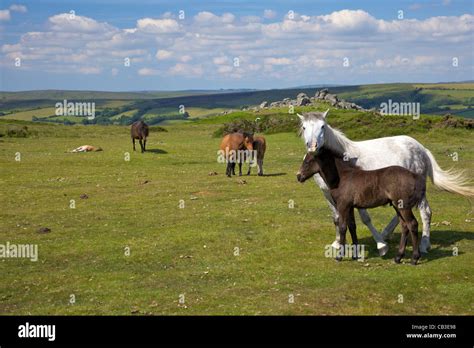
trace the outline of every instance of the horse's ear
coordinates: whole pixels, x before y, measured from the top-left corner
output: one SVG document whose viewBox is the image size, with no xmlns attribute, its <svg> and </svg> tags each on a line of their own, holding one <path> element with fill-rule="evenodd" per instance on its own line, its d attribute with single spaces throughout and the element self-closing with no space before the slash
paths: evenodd
<svg viewBox="0 0 474 348">
<path fill-rule="evenodd" d="M 299 114 L 298 112 L 297 115 L 300 119 L 302 121 L 306 120 L 305 119 L 305 117 L 304 116 Z"/>
<path fill-rule="evenodd" d="M 322 117 L 325 118 L 327 117 L 329 110 L 328 108 L 323 114 Z"/>
</svg>

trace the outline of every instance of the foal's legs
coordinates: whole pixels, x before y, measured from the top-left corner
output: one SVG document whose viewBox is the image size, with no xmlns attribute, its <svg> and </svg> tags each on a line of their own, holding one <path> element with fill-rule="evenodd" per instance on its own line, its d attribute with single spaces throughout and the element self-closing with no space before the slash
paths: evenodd
<svg viewBox="0 0 474 348">
<path fill-rule="evenodd" d="M 384 256 L 387 253 L 388 249 L 388 244 L 384 241 L 382 237 L 375 228 L 372 224 L 371 221 L 370 217 L 366 209 L 358 209 L 359 214 L 362 221 L 369 229 L 373 237 L 377 244 L 377 248 L 380 256 Z"/>
<path fill-rule="evenodd" d="M 258 158 L 260 159 L 257 159 L 258 172 L 258 176 L 263 176 L 263 158 Z"/>
<path fill-rule="evenodd" d="M 349 207 L 344 206 L 342 207 L 338 207 L 339 217 L 339 223 L 340 241 L 341 247 L 338 252 L 336 258 L 336 260 L 340 261 L 345 254 L 346 234 L 347 228 L 349 224 L 350 220 L 350 212 L 351 208 Z"/>
<path fill-rule="evenodd" d="M 418 239 L 418 223 L 411 209 L 401 209 L 397 212 L 399 215 L 402 228 L 402 238 L 401 236 L 399 251 L 395 259 L 395 262 L 399 263 L 405 254 L 405 250 L 407 242 L 408 232 L 410 233 L 412 241 L 413 249 L 412 259 L 411 264 L 416 265 L 421 255 L 420 255 Z"/>
<path fill-rule="evenodd" d="M 146 149 L 146 136 L 143 141 L 143 150 L 145 153 Z"/>
<path fill-rule="evenodd" d="M 228 162 L 226 168 L 226 175 L 229 177 L 231 177 L 232 167 L 232 163 L 230 162 Z"/>
<path fill-rule="evenodd" d="M 400 211 L 401 216 L 402 215 L 404 219 L 411 236 L 413 249 L 411 264 L 416 265 L 421 255 L 420 254 L 418 239 L 418 223 L 411 209 L 405 209 Z"/>
<path fill-rule="evenodd" d="M 133 151 L 136 151 L 135 144 L 135 138 L 132 138 L 133 147 Z"/>
<path fill-rule="evenodd" d="M 141 149 L 142 154 L 144 152 L 144 148 L 142 139 L 140 137 L 139 142 Z"/>
<path fill-rule="evenodd" d="M 432 212 L 425 196 L 420 203 L 419 207 L 420 211 L 421 218 L 423 226 L 422 237 L 421 239 L 420 250 L 423 253 L 427 253 L 431 247 L 430 238 L 430 228 Z"/>
<path fill-rule="evenodd" d="M 402 232 L 401 230 L 401 234 L 399 248 L 398 252 L 394 260 L 396 263 L 400 263 L 405 254 L 405 252 L 407 241 L 408 233 L 409 231 L 406 223 L 400 216 L 400 221 Z"/>
<path fill-rule="evenodd" d="M 348 225 L 349 231 L 351 235 L 353 250 L 352 259 L 357 259 L 361 256 L 358 253 L 358 240 L 356 232 L 356 226 L 354 212 L 354 207 L 350 209 Z"/>
</svg>

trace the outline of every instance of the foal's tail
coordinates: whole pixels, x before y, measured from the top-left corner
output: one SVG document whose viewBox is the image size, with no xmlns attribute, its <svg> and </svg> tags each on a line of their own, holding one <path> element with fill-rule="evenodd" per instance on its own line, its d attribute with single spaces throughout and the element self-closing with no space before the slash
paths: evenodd
<svg viewBox="0 0 474 348">
<path fill-rule="evenodd" d="M 451 169 L 447 170 L 444 170 L 440 168 L 433 155 L 427 148 L 426 153 L 430 161 L 431 168 L 428 172 L 428 176 L 430 176 L 435 186 L 439 188 L 450 192 L 459 194 L 468 197 L 474 197 L 474 187 L 469 186 L 469 179 L 465 177 L 463 170 L 459 171 Z"/>
</svg>

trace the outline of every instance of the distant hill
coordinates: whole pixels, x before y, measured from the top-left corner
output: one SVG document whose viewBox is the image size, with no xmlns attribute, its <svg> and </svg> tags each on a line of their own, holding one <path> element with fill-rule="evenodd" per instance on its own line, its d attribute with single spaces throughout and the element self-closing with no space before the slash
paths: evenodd
<svg viewBox="0 0 474 348">
<path fill-rule="evenodd" d="M 94 101 L 97 118 L 91 123 L 112 124 L 128 124 L 142 117 L 152 124 L 173 120 L 181 120 L 189 118 L 211 117 L 229 109 L 238 109 L 258 105 L 263 101 L 272 102 L 288 98 L 295 98 L 297 94 L 303 92 L 312 97 L 322 87 L 318 85 L 285 89 L 259 90 L 207 90 L 118 92 L 49 90 L 16 92 L 0 92 L 0 116 L 4 118 L 62 123 L 88 122 L 84 118 L 73 116 L 55 116 L 55 102 L 66 100 L 71 101 Z M 398 102 L 419 102 L 422 114 L 451 114 L 463 117 L 474 118 L 474 83 L 463 82 L 461 83 L 448 83 L 426 84 L 398 83 L 348 86 L 323 86 L 341 98 L 355 103 L 367 109 L 380 107 L 380 104 L 390 100 Z"/>
<path fill-rule="evenodd" d="M 247 90 L 238 90 L 230 89 L 228 90 L 194 90 L 172 91 L 141 91 L 121 92 L 99 91 L 65 90 L 37 90 L 29 91 L 7 92 L 0 92 L 0 102 L 4 102 L 16 100 L 40 100 L 44 99 L 53 100 L 61 100 L 65 99 L 78 100 L 104 99 L 113 100 L 153 99 L 194 95 L 229 93 L 243 91 L 249 91 Z"/>
</svg>

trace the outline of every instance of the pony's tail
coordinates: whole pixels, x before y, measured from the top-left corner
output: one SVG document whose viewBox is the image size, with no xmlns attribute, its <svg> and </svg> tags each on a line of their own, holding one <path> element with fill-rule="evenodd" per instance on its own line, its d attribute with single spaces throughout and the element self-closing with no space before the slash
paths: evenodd
<svg viewBox="0 0 474 348">
<path fill-rule="evenodd" d="M 439 188 L 450 192 L 455 193 L 468 197 L 474 197 L 474 187 L 469 186 L 469 179 L 464 176 L 464 171 L 457 171 L 452 169 L 446 170 L 441 169 L 435 159 L 432 153 L 426 148 L 426 153 L 430 161 L 431 169 L 428 174 L 431 178 L 435 186 Z"/>
</svg>

